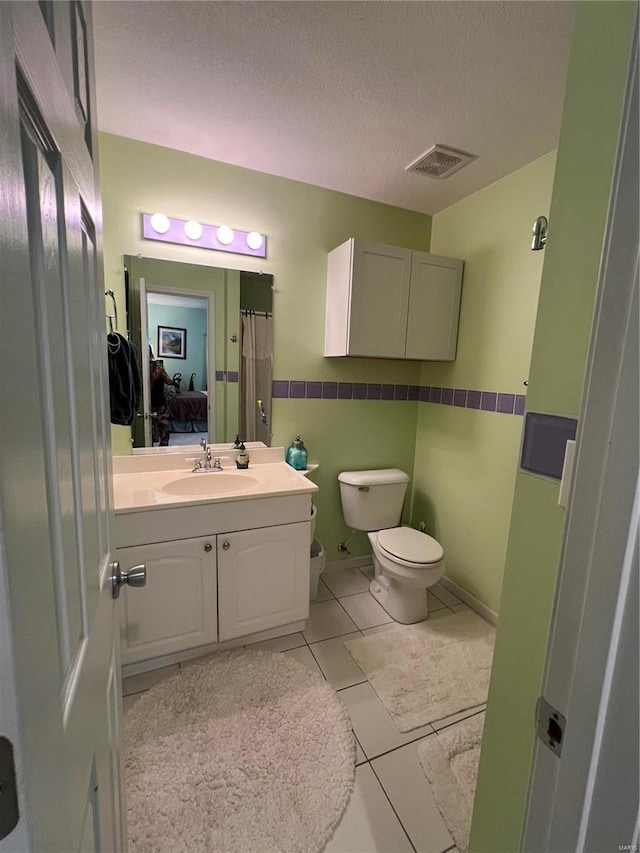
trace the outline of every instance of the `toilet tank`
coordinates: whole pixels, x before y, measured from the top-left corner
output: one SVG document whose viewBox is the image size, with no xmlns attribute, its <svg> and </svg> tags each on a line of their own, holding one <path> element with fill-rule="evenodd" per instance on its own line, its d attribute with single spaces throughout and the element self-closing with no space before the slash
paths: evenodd
<svg viewBox="0 0 640 853">
<path fill-rule="evenodd" d="M 347 525 L 353 529 L 365 531 L 373 531 L 397 526 L 400 522 L 404 498 L 409 478 L 406 473 L 398 469 L 380 469 L 374 470 L 343 472 L 338 475 L 344 519 Z"/>
</svg>

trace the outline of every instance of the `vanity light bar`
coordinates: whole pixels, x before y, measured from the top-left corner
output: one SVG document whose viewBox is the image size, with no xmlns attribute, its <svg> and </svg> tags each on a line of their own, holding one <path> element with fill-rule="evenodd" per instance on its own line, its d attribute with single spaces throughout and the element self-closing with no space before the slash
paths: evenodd
<svg viewBox="0 0 640 853">
<path fill-rule="evenodd" d="M 227 225 L 215 226 L 202 224 L 194 220 L 172 219 L 160 213 L 149 214 L 142 213 L 142 230 L 144 239 L 160 241 L 212 250 L 266 258 L 266 236 L 254 231 L 248 232 L 232 229 Z"/>
</svg>

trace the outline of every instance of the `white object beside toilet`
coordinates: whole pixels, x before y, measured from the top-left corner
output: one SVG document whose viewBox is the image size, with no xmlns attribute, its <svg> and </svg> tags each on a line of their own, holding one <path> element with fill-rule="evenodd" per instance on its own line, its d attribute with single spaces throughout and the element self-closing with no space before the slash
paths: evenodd
<svg viewBox="0 0 640 853">
<path fill-rule="evenodd" d="M 370 584 L 370 592 L 396 622 L 408 624 L 422 621 L 428 617 L 427 588 L 438 582 L 444 573 L 444 552 L 442 546 L 431 536 L 409 527 L 399 526 L 409 476 L 399 469 L 379 469 L 374 470 L 343 472 L 338 475 L 345 523 L 354 530 L 367 531 L 372 546 L 375 575 Z"/>
</svg>

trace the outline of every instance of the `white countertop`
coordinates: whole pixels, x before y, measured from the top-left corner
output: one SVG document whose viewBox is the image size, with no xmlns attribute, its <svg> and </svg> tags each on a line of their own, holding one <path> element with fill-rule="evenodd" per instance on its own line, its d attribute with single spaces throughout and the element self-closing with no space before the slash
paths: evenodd
<svg viewBox="0 0 640 853">
<path fill-rule="evenodd" d="M 287 464 L 278 453 L 274 452 L 270 461 L 251 463 L 248 469 L 239 469 L 223 460 L 223 471 L 192 472 L 193 464 L 182 460 L 180 466 L 176 465 L 177 459 L 172 460 L 172 466 L 157 470 L 158 457 L 137 456 L 124 458 L 136 461 L 114 464 L 114 507 L 116 513 L 157 509 L 188 505 L 212 504 L 298 494 L 309 494 L 318 491 L 318 486 L 306 478 L 306 474 L 318 466 L 310 466 L 306 471 L 296 471 Z M 180 486 L 188 490 L 192 481 L 195 489 L 207 491 L 210 483 L 212 494 L 173 494 L 163 489 L 172 487 L 180 479 Z M 268 450 L 283 452 L 281 448 L 269 448 Z M 145 466 L 145 460 L 152 460 L 152 464 Z M 236 493 L 235 482 L 242 491 Z"/>
</svg>

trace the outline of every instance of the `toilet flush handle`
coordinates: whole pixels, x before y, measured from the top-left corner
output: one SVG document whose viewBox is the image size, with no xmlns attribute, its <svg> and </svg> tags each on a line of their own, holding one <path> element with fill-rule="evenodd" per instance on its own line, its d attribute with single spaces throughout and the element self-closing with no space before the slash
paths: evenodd
<svg viewBox="0 0 640 853">
<path fill-rule="evenodd" d="M 359 486 L 358 489 L 358 491 L 369 492 L 369 486 Z"/>
</svg>

